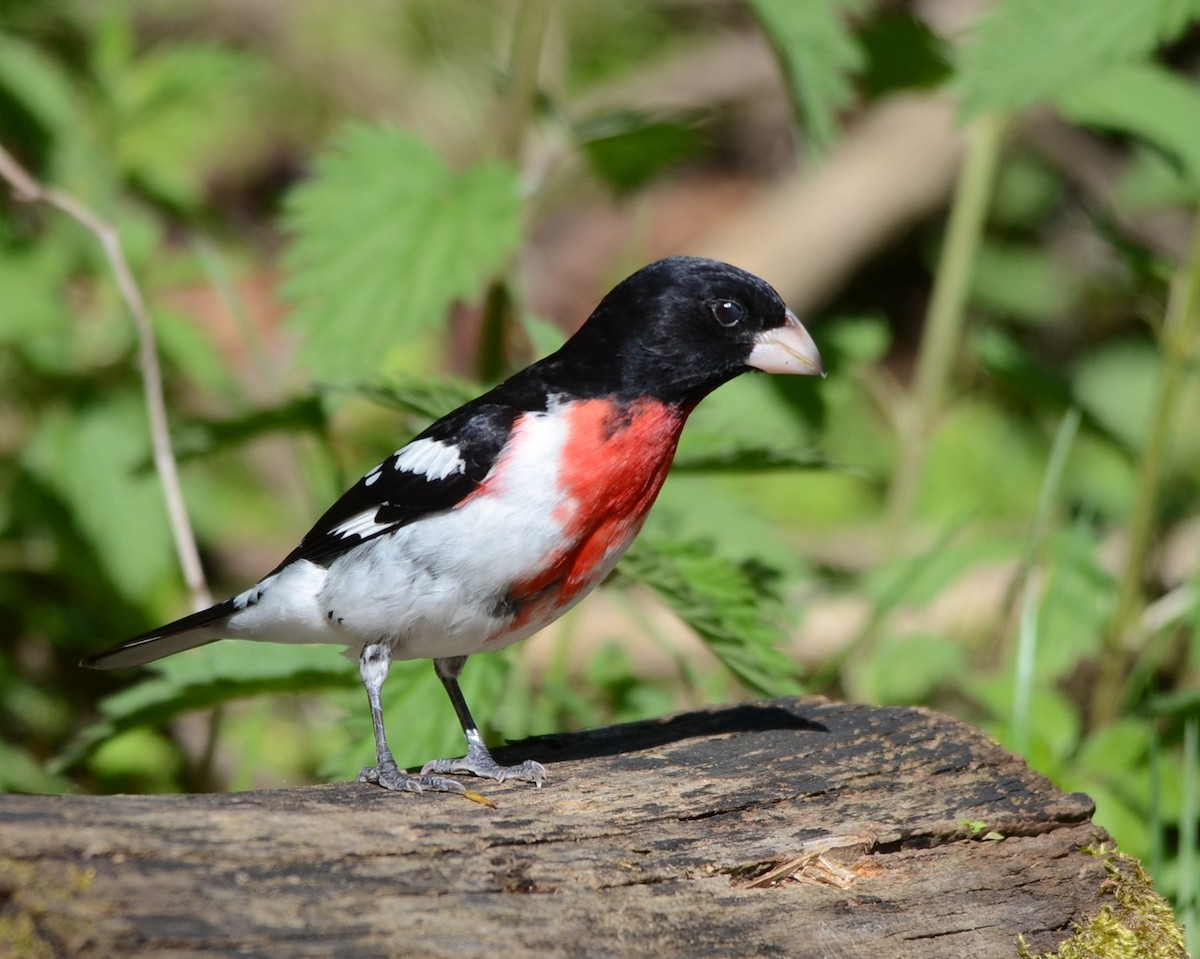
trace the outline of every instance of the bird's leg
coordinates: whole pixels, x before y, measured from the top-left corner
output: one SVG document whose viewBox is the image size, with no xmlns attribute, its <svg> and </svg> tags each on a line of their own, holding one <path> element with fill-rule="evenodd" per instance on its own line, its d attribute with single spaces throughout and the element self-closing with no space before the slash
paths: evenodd
<svg viewBox="0 0 1200 959">
<path fill-rule="evenodd" d="M 434 658 L 435 669 L 448 694 L 464 732 L 468 746 L 467 755 L 457 759 L 443 759 L 427 762 L 422 769 L 422 774 L 468 773 L 502 782 L 511 779 L 534 782 L 540 788 L 547 772 L 541 763 L 529 760 L 515 766 L 501 766 L 494 759 L 484 743 L 467 705 L 458 682 L 458 677 L 466 661 L 466 657 Z"/>
<path fill-rule="evenodd" d="M 399 769 L 387 743 L 381 703 L 381 689 L 390 667 L 391 649 L 383 644 L 368 644 L 362 650 L 359 660 L 360 673 L 369 701 L 376 748 L 377 765 L 364 768 L 357 777 L 357 781 L 374 783 L 391 790 L 421 792 L 426 790 L 462 793 L 466 791 L 462 784 L 452 779 L 428 775 L 412 776 Z"/>
</svg>

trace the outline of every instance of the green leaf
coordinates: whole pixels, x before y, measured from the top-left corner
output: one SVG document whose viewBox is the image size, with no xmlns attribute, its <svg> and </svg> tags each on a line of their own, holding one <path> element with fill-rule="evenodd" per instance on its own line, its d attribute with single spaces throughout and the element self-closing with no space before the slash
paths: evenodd
<svg viewBox="0 0 1200 959">
<path fill-rule="evenodd" d="M 440 326 L 454 300 L 476 298 L 520 242 L 522 221 L 517 174 L 507 165 L 490 161 L 454 174 L 428 145 L 409 132 L 354 124 L 317 159 L 315 176 L 287 198 L 285 220 L 294 240 L 285 257 L 285 294 L 296 304 L 291 323 L 308 335 L 304 354 L 319 375 L 336 378 L 364 377 L 386 365 L 390 349 L 403 349 L 414 334 Z"/>
<path fill-rule="evenodd" d="M 883 360 L 892 346 L 892 331 L 881 316 L 863 315 L 844 315 L 822 324 L 821 335 L 821 349 L 828 368 L 843 364 L 849 365 L 868 364 Z"/>
<path fill-rule="evenodd" d="M 194 209 L 201 201 L 212 163 L 219 161 L 228 166 L 233 151 L 241 146 L 253 124 L 245 120 L 245 97 L 258 83 L 256 64 L 250 57 L 234 49 L 211 43 L 193 42 L 155 49 L 133 60 L 117 73 L 112 94 L 116 115 L 116 154 L 122 171 L 157 198 L 180 209 Z"/>
<path fill-rule="evenodd" d="M 978 304 L 1001 316 L 1018 322 L 1043 323 L 1061 316 L 1076 301 L 1079 284 L 1075 277 L 1042 248 L 1031 245 L 985 240 L 978 250 L 972 278 L 972 298 Z"/>
<path fill-rule="evenodd" d="M 273 646 L 266 655 L 262 644 L 225 640 L 152 664 L 146 678 L 105 698 L 100 704 L 101 719 L 87 728 L 55 761 L 53 769 L 64 770 L 83 760 L 103 744 L 132 729 L 161 724 L 185 712 L 217 706 L 236 699 L 268 693 L 350 687 L 358 678 L 350 665 L 323 646 Z"/>
<path fill-rule="evenodd" d="M 0 33 L 0 90 L 18 102 L 47 134 L 55 138 L 64 138 L 70 135 L 76 116 L 76 100 L 69 80 L 60 67 L 41 50 L 9 34 Z"/>
<path fill-rule="evenodd" d="M 176 457 L 181 462 L 238 446 L 270 433 L 280 432 L 322 434 L 327 417 L 320 396 L 310 394 L 291 399 L 277 406 L 253 411 L 233 418 L 219 419 L 191 418 L 176 428 L 173 433 Z"/>
<path fill-rule="evenodd" d="M 592 698 L 604 703 L 603 718 L 597 717 L 600 722 L 625 722 L 668 714 L 677 708 L 676 700 L 665 684 L 640 677 L 638 669 L 626 647 L 617 642 L 609 641 L 601 646 L 586 665 L 584 676 L 585 687 Z"/>
<path fill-rule="evenodd" d="M 1152 697 L 1142 705 L 1141 710 L 1148 715 L 1157 716 L 1170 716 L 1175 718 L 1186 717 L 1200 717 L 1200 689 L 1182 689 Z"/>
<path fill-rule="evenodd" d="M 217 348 L 210 333 L 193 319 L 170 310 L 157 310 L 154 319 L 159 351 L 164 365 L 174 366 L 190 382 L 216 392 L 233 393 L 235 388 L 228 361 Z"/>
<path fill-rule="evenodd" d="M 1082 742 L 1073 764 L 1078 771 L 1086 770 L 1100 780 L 1107 780 L 1118 787 L 1129 771 L 1145 768 L 1147 764 L 1151 745 L 1152 727 L 1143 720 L 1124 717 L 1109 725 L 1092 731 Z"/>
<path fill-rule="evenodd" d="M 1007 157 L 998 171 L 988 219 L 992 229 L 999 227 L 1002 232 L 1014 233 L 1038 230 L 1061 206 L 1065 185 L 1061 175 L 1033 154 L 1019 155 Z"/>
<path fill-rule="evenodd" d="M 349 392 L 355 393 L 383 406 L 398 410 L 425 422 L 431 422 L 478 396 L 482 389 L 479 385 L 468 380 L 445 377 L 410 379 L 394 384 L 356 386 L 349 388 Z"/>
<path fill-rule="evenodd" d="M 1179 35 L 1200 12 L 1200 0 L 1004 0 L 979 22 L 975 38 L 961 53 L 958 85 L 966 115 L 971 116 L 985 110 L 1017 111 L 1060 93 L 1072 85 L 1115 66 L 1139 58 Z"/>
<path fill-rule="evenodd" d="M 618 193 L 627 193 L 639 188 L 657 176 L 698 156 L 706 147 L 694 121 L 688 118 L 657 118 L 634 111 L 619 111 L 603 114 L 585 121 L 576 128 L 575 132 L 580 148 L 594 171 Z"/>
<path fill-rule="evenodd" d="M 948 638 L 928 633 L 916 633 L 908 635 L 888 635 L 881 640 L 859 669 L 847 673 L 848 691 L 853 699 L 882 705 L 893 704 L 913 705 L 928 700 L 941 686 L 952 686 L 968 667 L 966 654 L 961 646 Z"/>
<path fill-rule="evenodd" d="M 771 696 L 799 692 L 796 664 L 782 647 L 786 636 L 775 621 L 779 605 L 765 588 L 763 578 L 746 565 L 738 565 L 714 553 L 705 543 L 641 538 L 619 566 L 622 575 L 655 591 L 705 642 L 726 667 L 752 692 Z"/>
<path fill-rule="evenodd" d="M 1072 373 L 1073 392 L 1077 402 L 1129 451 L 1136 455 L 1144 447 L 1146 431 L 1162 372 L 1162 356 L 1152 343 L 1140 338 L 1122 338 L 1104 343 L 1083 356 Z"/>
<path fill-rule="evenodd" d="M 790 471 L 743 473 L 727 476 L 705 473 L 673 472 L 647 522 L 646 533 L 672 540 L 702 542 L 711 550 L 736 563 L 762 563 L 790 581 L 808 577 L 809 568 L 779 517 L 786 515 L 799 486 L 807 489 L 809 473 L 802 478 Z"/>
<path fill-rule="evenodd" d="M 165 735 L 145 727 L 131 729 L 107 739 L 89 756 L 88 770 L 111 786 L 115 784 L 122 792 L 155 793 L 178 791 L 179 773 L 183 764 L 179 752 Z"/>
<path fill-rule="evenodd" d="M 876 97 L 898 90 L 931 88 L 943 82 L 950 73 L 946 42 L 939 37 L 923 22 L 909 13 L 883 11 L 871 19 L 859 33 L 866 59 L 861 85 L 869 96 Z"/>
<path fill-rule="evenodd" d="M 1131 152 L 1130 162 L 1118 181 L 1114 194 L 1115 206 L 1124 216 L 1134 217 L 1169 206 L 1180 206 L 1196 201 L 1196 183 L 1174 158 L 1163 153 L 1160 148 L 1137 144 Z"/>
<path fill-rule="evenodd" d="M 774 47 L 788 80 L 794 103 L 803 120 L 807 135 L 817 149 L 826 149 L 836 137 L 838 112 L 851 104 L 854 98 L 853 75 L 865 66 L 864 52 L 846 22 L 848 16 L 864 9 L 862 0 L 751 0 L 750 5 Z"/>
<path fill-rule="evenodd" d="M 1011 411 L 975 398 L 964 398 L 948 409 L 929 446 L 926 480 L 920 495 L 921 511 L 928 516 L 949 518 L 979 512 L 986 517 L 1027 517 L 1033 508 L 1044 465 L 1044 448 Z"/>
<path fill-rule="evenodd" d="M 19 746 L 0 740 L 0 793 L 11 792 L 34 793 L 64 793 L 70 786 L 66 780 L 43 769 L 41 763 L 27 751 Z"/>
<path fill-rule="evenodd" d="M 523 310 L 518 319 L 524 332 L 530 343 L 534 356 L 541 358 L 557 351 L 565 343 L 566 335 L 562 329 L 552 321 Z"/>
<path fill-rule="evenodd" d="M 760 472 L 777 470 L 820 469 L 829 468 L 830 464 L 826 456 L 817 449 L 789 449 L 753 444 L 730 444 L 726 442 L 708 449 L 695 451 L 677 456 L 672 466 L 673 471 L 694 473 L 745 472 Z"/>
<path fill-rule="evenodd" d="M 1060 770 L 1063 762 L 1073 753 L 1080 739 L 1081 719 L 1078 708 L 1064 695 L 1053 688 L 1035 687 L 1030 702 L 1030 723 L 1031 741 L 1025 757 L 1037 771 L 1052 777 Z M 980 723 L 984 728 L 998 739 L 1006 748 L 1015 749 L 1014 733 L 1007 718 L 1011 713 L 1013 686 L 1011 679 L 994 675 L 984 676 L 964 674 L 962 686 L 965 692 L 978 701 L 994 716 L 1007 717 Z"/>
<path fill-rule="evenodd" d="M 155 586 L 174 574 L 174 556 L 161 489 L 155 474 L 137 470 L 149 457 L 149 438 L 143 402 L 135 393 L 119 393 L 80 408 L 57 407 L 44 410 L 39 428 L 21 454 L 27 468 L 66 501 L 105 569 L 123 595 L 131 599 L 149 595 Z"/>
<path fill-rule="evenodd" d="M 0 301 L 6 305 L 0 312 L 0 344 L 36 356 L 43 352 L 55 353 L 58 366 L 64 362 L 68 348 L 71 314 L 63 300 L 62 289 L 78 265 L 77 247 L 71 242 L 52 242 L 64 236 L 59 230 L 52 239 L 28 246 L 13 244 L 0 247 Z"/>
<path fill-rule="evenodd" d="M 1060 413 L 1074 404 L 1070 383 L 1060 371 L 1043 362 L 1004 328 L 988 324 L 972 336 L 970 343 L 974 359 L 987 374 L 995 379 L 998 384 L 1009 389 L 1014 396 L 1036 408 Z"/>
<path fill-rule="evenodd" d="M 1084 662 L 1098 653 L 1112 610 L 1115 587 L 1112 576 L 1100 563 L 1098 556 L 1100 549 L 1094 532 L 1080 521 L 1055 533 L 1049 542 L 1042 601 L 1038 616 L 1037 676 L 1040 681 L 1065 680 Z"/>
<path fill-rule="evenodd" d="M 1200 195 L 1200 93 L 1195 84 L 1157 65 L 1140 63 L 1121 66 L 1072 86 L 1055 97 L 1055 103 L 1071 121 L 1136 136 L 1165 153 L 1175 161 L 1190 182 L 1195 195 Z"/>
<path fill-rule="evenodd" d="M 1019 551 L 1019 541 L 1014 537 L 1007 537 L 997 534 L 984 538 L 971 539 L 957 535 L 962 531 L 950 525 L 942 540 L 926 551 L 898 557 L 878 564 L 862 578 L 858 589 L 887 613 L 904 606 L 920 607 L 931 604 L 951 586 L 980 567 L 1011 559 Z"/>
</svg>

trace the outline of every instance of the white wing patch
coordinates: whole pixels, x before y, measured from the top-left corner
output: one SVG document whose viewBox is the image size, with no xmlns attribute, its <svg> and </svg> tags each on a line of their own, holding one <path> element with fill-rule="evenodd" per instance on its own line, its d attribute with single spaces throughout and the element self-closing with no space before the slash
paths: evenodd
<svg viewBox="0 0 1200 959">
<path fill-rule="evenodd" d="M 394 525 L 387 523 L 380 523 L 375 520 L 379 507 L 373 507 L 365 511 L 357 514 L 331 530 L 331 534 L 343 537 L 358 535 L 367 538 Z"/>
<path fill-rule="evenodd" d="M 415 441 L 395 452 L 394 468 L 398 471 L 421 474 L 429 481 L 442 480 L 453 474 L 465 472 L 465 465 L 457 446 L 432 439 L 426 438 Z"/>
<path fill-rule="evenodd" d="M 378 641 L 382 637 L 395 644 L 393 658 L 402 659 L 465 655 L 514 643 L 545 623 L 538 619 L 509 631 L 508 617 L 495 611 L 496 598 L 505 596 L 512 584 L 537 576 L 564 542 L 564 523 L 575 508 L 559 487 L 556 465 L 567 442 L 568 417 L 539 412 L 517 418 L 508 455 L 492 487 L 454 508 L 423 515 L 422 520 L 398 527 L 393 535 L 374 537 L 333 561 L 316 602 L 323 617 L 335 610 L 336 635 L 356 644 Z M 582 599 L 588 589 L 581 589 L 575 598 Z"/>
</svg>

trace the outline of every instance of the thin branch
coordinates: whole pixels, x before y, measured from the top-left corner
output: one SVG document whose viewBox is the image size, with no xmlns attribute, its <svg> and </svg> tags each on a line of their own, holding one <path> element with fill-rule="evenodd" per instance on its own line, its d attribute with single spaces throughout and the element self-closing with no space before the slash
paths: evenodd
<svg viewBox="0 0 1200 959">
<path fill-rule="evenodd" d="M 160 481 L 178 557 L 194 608 L 206 608 L 212 602 L 183 498 L 169 432 L 166 408 L 155 336 L 145 302 L 127 261 L 116 229 L 87 206 L 70 195 L 40 183 L 0 145 L 0 177 L 11 185 L 15 197 L 22 202 L 41 202 L 59 210 L 79 223 L 99 240 L 120 293 L 133 319 L 139 344 L 139 362 L 150 429 L 154 461 Z"/>
</svg>

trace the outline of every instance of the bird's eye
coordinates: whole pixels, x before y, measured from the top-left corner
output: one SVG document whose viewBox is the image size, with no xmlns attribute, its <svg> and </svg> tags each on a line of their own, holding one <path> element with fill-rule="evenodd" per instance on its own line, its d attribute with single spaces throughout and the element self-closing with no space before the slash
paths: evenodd
<svg viewBox="0 0 1200 959">
<path fill-rule="evenodd" d="M 715 317 L 720 324 L 727 327 L 736 325 L 744 317 L 744 310 L 740 304 L 732 300 L 721 300 L 713 303 L 712 309 Z"/>
</svg>

